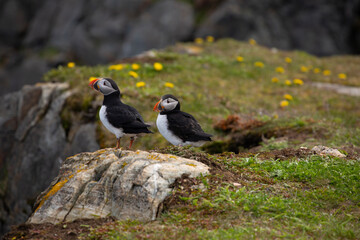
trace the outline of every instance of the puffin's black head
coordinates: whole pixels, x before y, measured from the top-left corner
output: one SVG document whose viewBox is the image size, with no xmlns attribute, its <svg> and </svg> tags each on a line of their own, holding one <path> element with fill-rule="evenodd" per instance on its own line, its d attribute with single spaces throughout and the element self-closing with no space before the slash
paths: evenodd
<svg viewBox="0 0 360 240">
<path fill-rule="evenodd" d="M 160 101 L 158 101 L 154 107 L 153 111 L 164 112 L 168 112 L 174 110 L 180 110 L 180 103 L 178 99 L 174 96 L 170 94 L 166 94 L 161 97 Z"/>
<path fill-rule="evenodd" d="M 89 85 L 90 86 L 94 89 L 100 92 L 104 95 L 108 95 L 113 93 L 115 92 L 119 92 L 120 94 L 120 91 L 117 85 L 112 79 L 108 78 L 99 78 L 90 82 Z"/>
</svg>

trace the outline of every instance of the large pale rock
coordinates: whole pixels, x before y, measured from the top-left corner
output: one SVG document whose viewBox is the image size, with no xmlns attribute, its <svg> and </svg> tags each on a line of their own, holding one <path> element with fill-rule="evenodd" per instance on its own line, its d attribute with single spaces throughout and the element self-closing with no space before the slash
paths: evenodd
<svg viewBox="0 0 360 240">
<path fill-rule="evenodd" d="M 47 190 L 40 195 L 37 201 L 37 207 L 33 215 L 29 218 L 28 223 L 58 223 L 64 221 L 71 221 L 81 218 L 90 218 L 112 216 L 119 219 L 155 220 L 160 205 L 172 190 L 170 186 L 175 180 L 185 174 L 190 177 L 195 177 L 208 174 L 208 166 L 196 161 L 166 154 L 152 153 L 144 151 L 126 151 L 110 149 L 104 149 L 91 153 L 82 153 L 66 159 L 61 167 L 59 176 L 53 182 Z"/>
</svg>

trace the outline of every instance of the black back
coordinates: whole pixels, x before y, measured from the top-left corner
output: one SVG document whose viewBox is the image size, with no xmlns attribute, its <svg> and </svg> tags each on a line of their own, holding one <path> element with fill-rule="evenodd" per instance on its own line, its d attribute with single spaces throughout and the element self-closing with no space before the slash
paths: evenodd
<svg viewBox="0 0 360 240">
<path fill-rule="evenodd" d="M 147 128 L 151 125 L 146 124 L 143 119 L 139 112 L 134 108 L 121 102 L 120 97 L 120 92 L 116 84 L 112 79 L 108 79 L 111 83 L 114 88 L 118 90 L 118 91 L 112 93 L 104 96 L 103 106 L 106 106 L 106 111 L 107 115 L 106 116 L 108 120 L 114 127 L 123 129 L 124 133 L 132 133 L 136 134 L 141 133 L 153 133 Z"/>
<path fill-rule="evenodd" d="M 181 139 L 181 140 L 186 141 L 190 141 L 194 142 L 201 141 L 211 141 L 211 135 L 204 132 L 199 124 L 194 117 L 190 114 L 183 112 L 179 110 L 171 110 L 173 111 L 159 113 L 167 116 L 168 122 L 168 129 Z"/>
</svg>

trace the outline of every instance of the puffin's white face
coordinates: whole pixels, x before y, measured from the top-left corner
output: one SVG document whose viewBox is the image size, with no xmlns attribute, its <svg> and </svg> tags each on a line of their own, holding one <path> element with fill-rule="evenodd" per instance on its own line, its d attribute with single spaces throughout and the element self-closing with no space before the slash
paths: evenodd
<svg viewBox="0 0 360 240">
<path fill-rule="evenodd" d="M 114 92 L 119 91 L 113 87 L 109 80 L 108 80 L 104 78 L 100 78 L 102 79 L 98 79 L 92 83 L 92 87 L 96 90 L 100 92 L 104 95 L 108 95 Z"/>
<path fill-rule="evenodd" d="M 160 112 L 167 111 L 171 111 L 177 108 L 179 111 L 180 109 L 180 104 L 178 100 L 174 97 L 172 95 L 168 94 L 169 95 L 164 95 L 161 99 L 161 100 L 156 103 L 153 110 L 156 111 Z"/>
<path fill-rule="evenodd" d="M 178 103 L 178 101 L 172 98 L 167 98 L 160 101 L 160 107 L 164 110 L 169 111 L 174 110 Z"/>
</svg>

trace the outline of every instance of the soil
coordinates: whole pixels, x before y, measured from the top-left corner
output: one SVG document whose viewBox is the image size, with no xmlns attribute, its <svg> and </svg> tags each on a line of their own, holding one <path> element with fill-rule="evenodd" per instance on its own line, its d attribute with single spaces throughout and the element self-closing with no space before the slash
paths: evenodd
<svg viewBox="0 0 360 240">
<path fill-rule="evenodd" d="M 108 223 L 112 223 L 116 221 L 110 217 L 105 219 L 83 219 L 72 222 L 67 223 L 63 223 L 55 225 L 49 223 L 43 224 L 23 224 L 13 227 L 12 231 L 6 234 L 3 239 L 6 240 L 22 239 L 55 240 L 61 239 L 64 240 L 70 240 L 79 239 L 80 236 L 85 238 L 92 228 L 95 228 L 102 225 Z"/>
</svg>

